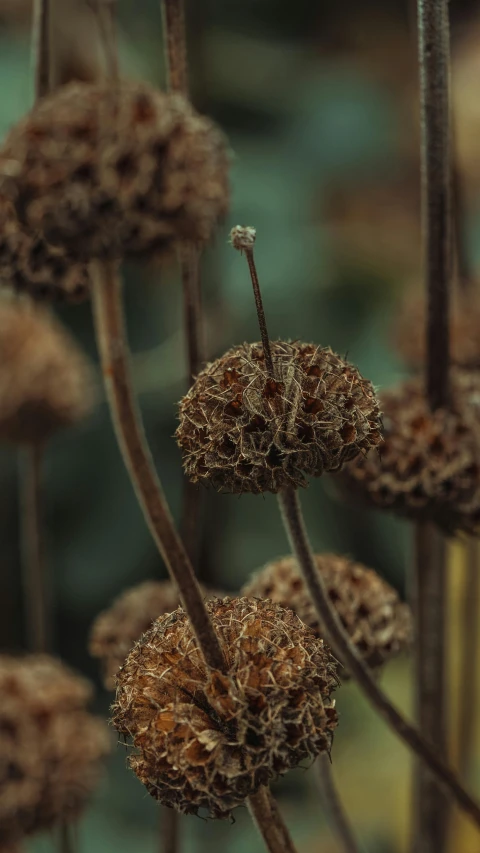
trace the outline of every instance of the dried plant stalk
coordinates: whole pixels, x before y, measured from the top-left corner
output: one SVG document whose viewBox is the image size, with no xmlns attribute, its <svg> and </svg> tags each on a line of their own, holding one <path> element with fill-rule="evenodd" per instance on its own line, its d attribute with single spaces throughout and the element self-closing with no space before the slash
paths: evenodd
<svg viewBox="0 0 480 853">
<path fill-rule="evenodd" d="M 52 70 L 51 63 L 51 0 L 34 0 L 33 11 L 32 34 L 32 51 L 34 70 L 34 88 L 36 100 L 44 96 L 50 91 Z"/>
<path fill-rule="evenodd" d="M 263 786 L 256 794 L 249 797 L 248 802 L 249 810 L 253 819 L 262 835 L 269 853 L 296 853 L 291 837 L 285 825 L 277 804 L 268 787 Z"/>
<path fill-rule="evenodd" d="M 477 701 L 480 628 L 478 617 L 478 609 L 480 594 L 480 550 L 478 540 L 471 537 L 465 545 L 464 554 L 465 564 L 464 577 L 464 587 L 462 591 L 460 622 L 463 629 L 459 681 L 461 690 L 458 729 L 458 765 L 461 778 L 466 782 L 470 775 L 472 764 L 472 747 L 475 731 L 478 709 Z"/>
<path fill-rule="evenodd" d="M 42 542 L 41 523 L 41 474 L 42 446 L 32 445 L 19 450 L 19 476 L 22 578 L 23 583 L 26 633 L 28 647 L 31 651 L 46 652 L 50 645 L 50 599 L 46 581 Z"/>
<path fill-rule="evenodd" d="M 327 815 L 340 842 L 343 853 L 360 853 L 360 848 L 357 843 L 353 830 L 337 789 L 333 775 L 330 756 L 326 754 L 319 756 L 315 764 L 315 769 L 319 787 L 323 801 L 325 804 Z"/>
</svg>

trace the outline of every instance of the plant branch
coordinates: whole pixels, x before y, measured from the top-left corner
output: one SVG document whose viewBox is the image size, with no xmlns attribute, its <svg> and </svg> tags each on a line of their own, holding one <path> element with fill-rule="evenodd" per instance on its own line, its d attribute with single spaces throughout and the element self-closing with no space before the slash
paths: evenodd
<svg viewBox="0 0 480 853">
<path fill-rule="evenodd" d="M 262 786 L 256 793 L 248 798 L 248 807 L 252 817 L 264 840 L 268 853 L 297 853 L 287 827 L 279 810 L 277 804 L 268 787 Z"/>
<path fill-rule="evenodd" d="M 480 827 L 480 806 L 464 788 L 454 771 L 442 761 L 417 730 L 391 703 L 387 696 L 380 688 L 344 629 L 330 600 L 320 573 L 316 569 L 312 552 L 302 515 L 297 493 L 292 489 L 287 489 L 279 494 L 280 507 L 291 546 L 304 576 L 319 619 L 325 629 L 327 641 L 331 644 L 334 653 L 344 664 L 372 705 L 415 755 L 419 757 L 447 788 L 461 809 Z"/>
<path fill-rule="evenodd" d="M 465 548 L 465 578 L 461 606 L 460 623 L 463 628 L 459 681 L 461 690 L 459 717 L 458 763 L 460 776 L 465 782 L 468 778 L 472 763 L 473 752 L 472 748 L 478 711 L 477 700 L 480 629 L 478 617 L 478 608 L 480 596 L 480 552 L 478 540 L 472 537 L 467 540 Z"/>
<path fill-rule="evenodd" d="M 201 591 L 184 547 L 174 525 L 147 443 L 141 418 L 131 386 L 129 364 L 129 354 L 124 321 L 121 293 L 121 284 L 116 264 L 95 262 L 91 266 L 92 273 L 94 314 L 97 342 L 111 414 L 120 449 L 139 501 L 152 534 L 172 578 L 178 588 L 182 604 L 190 619 L 197 642 L 208 666 L 220 670 L 225 670 L 225 662 L 222 650 L 207 611 Z"/>
<path fill-rule="evenodd" d="M 36 101 L 45 96 L 50 91 L 51 83 L 51 0 L 34 0 L 33 9 L 32 34 L 32 49 L 34 72 L 34 92 Z"/>
<path fill-rule="evenodd" d="M 345 810 L 335 783 L 329 754 L 323 753 L 315 763 L 315 771 L 322 799 L 325 805 L 326 814 L 339 841 L 341 850 L 345 853 L 360 853 L 360 848 L 357 842 L 347 814 Z"/>
<path fill-rule="evenodd" d="M 19 470 L 22 576 L 24 593 L 26 633 L 29 650 L 37 652 L 45 652 L 49 649 L 50 611 L 50 603 L 46 582 L 41 529 L 41 471 L 42 449 L 38 446 L 33 445 L 19 450 Z"/>
<path fill-rule="evenodd" d="M 187 97 L 188 93 L 188 74 L 184 6 L 183 0 L 162 0 L 161 4 L 162 12 L 166 62 L 168 87 L 171 91 L 180 93 Z"/>
</svg>

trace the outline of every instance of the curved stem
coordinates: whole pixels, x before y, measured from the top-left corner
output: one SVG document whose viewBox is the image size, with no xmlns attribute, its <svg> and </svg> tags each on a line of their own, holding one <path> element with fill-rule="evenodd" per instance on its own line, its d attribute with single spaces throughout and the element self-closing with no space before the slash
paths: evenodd
<svg viewBox="0 0 480 853">
<path fill-rule="evenodd" d="M 460 622 L 463 628 L 459 681 L 461 692 L 458 728 L 459 734 L 459 743 L 458 748 L 459 754 L 458 763 L 460 776 L 464 781 L 468 779 L 472 761 L 472 747 L 478 710 L 477 701 L 480 628 L 478 617 L 478 609 L 480 594 L 480 551 L 478 541 L 472 537 L 468 541 L 465 548 L 466 565 L 465 570 L 465 581 L 462 596 Z"/>
<path fill-rule="evenodd" d="M 25 608 L 25 622 L 28 647 L 31 651 L 45 652 L 49 649 L 50 605 L 44 565 L 41 529 L 41 470 L 42 450 L 39 446 L 33 445 L 19 450 L 20 517 L 22 572 Z"/>
<path fill-rule="evenodd" d="M 250 813 L 262 836 L 269 853 L 296 853 L 296 849 L 291 838 L 289 831 L 278 808 L 277 804 L 268 787 L 262 786 L 256 794 L 250 796 L 247 801 Z"/>
<path fill-rule="evenodd" d="M 172 578 L 178 588 L 182 604 L 190 619 L 197 642 L 207 664 L 214 669 L 224 670 L 225 662 L 222 650 L 208 614 L 199 585 L 184 547 L 176 530 L 147 444 L 141 419 L 131 387 L 128 352 L 121 295 L 121 285 L 116 264 L 95 262 L 91 266 L 92 272 L 94 313 L 97 342 L 110 409 L 118 442 L 139 501 L 152 534 Z"/>
<path fill-rule="evenodd" d="M 161 809 L 160 832 L 160 849 L 161 853 L 176 853 L 179 849 L 179 813 L 171 808 L 164 807 Z"/>
<path fill-rule="evenodd" d="M 368 699 L 393 730 L 404 742 L 415 755 L 419 757 L 446 787 L 461 809 L 467 813 L 480 828 L 480 806 L 463 787 L 455 772 L 442 761 L 424 739 L 413 725 L 409 723 L 393 705 L 378 685 L 345 631 L 330 600 L 320 573 L 317 572 L 313 556 L 296 491 L 292 489 L 287 489 L 279 495 L 280 507 L 291 546 L 301 568 L 320 621 L 325 629 L 327 640 L 331 645 L 334 653 L 344 664 Z"/>
<path fill-rule="evenodd" d="M 34 85 L 35 101 L 46 95 L 50 90 L 51 86 L 51 9 L 50 0 L 34 0 L 33 10 L 32 33 L 32 50 L 34 70 Z"/>
<path fill-rule="evenodd" d="M 333 775 L 330 757 L 326 752 L 315 761 L 315 771 L 323 802 L 324 802 L 327 816 L 338 839 L 343 853 L 360 853 L 360 848 L 354 835 L 353 830 L 337 789 Z"/>
<path fill-rule="evenodd" d="M 187 96 L 188 92 L 188 75 L 185 24 L 184 4 L 183 0 L 161 0 L 165 49 L 165 55 L 167 59 L 167 80 L 169 89 Z"/>
</svg>

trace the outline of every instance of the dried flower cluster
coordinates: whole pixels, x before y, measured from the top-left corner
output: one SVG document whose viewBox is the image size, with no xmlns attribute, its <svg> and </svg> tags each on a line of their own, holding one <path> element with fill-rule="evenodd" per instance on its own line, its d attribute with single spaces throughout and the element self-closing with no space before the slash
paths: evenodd
<svg viewBox="0 0 480 853">
<path fill-rule="evenodd" d="M 116 86 L 105 84 L 70 84 L 39 102 L 9 134 L 0 157 L 1 190 L 14 203 L 20 222 L 35 233 L 41 233 L 49 244 L 62 247 L 79 260 L 157 254 L 177 240 L 207 241 L 217 221 L 225 213 L 228 199 L 227 176 L 227 158 L 223 136 L 210 121 L 200 116 L 179 95 L 166 95 L 144 83 L 121 82 Z"/>
<path fill-rule="evenodd" d="M 420 379 L 411 380 L 382 395 L 381 402 L 384 414 L 384 442 L 379 450 L 357 458 L 346 466 L 340 478 L 342 486 L 376 506 L 416 519 L 429 519 L 436 523 L 447 533 L 458 531 L 477 534 L 480 529 L 480 478 L 478 434 L 480 397 L 480 379 L 475 371 L 451 371 L 451 408 L 431 412 Z"/>
<path fill-rule="evenodd" d="M 11 204 L 4 200 L 0 200 L 0 284 L 21 293 L 26 293 L 36 299 L 52 299 L 56 301 L 80 302 L 89 295 L 90 283 L 87 266 L 72 261 L 61 248 L 53 247 L 46 243 L 41 235 L 30 232 L 20 225 Z"/>
<path fill-rule="evenodd" d="M 59 429 L 72 425 L 89 413 L 95 398 L 92 368 L 86 358 L 74 341 L 46 310 L 34 307 L 28 302 L 6 297 L 0 300 L 0 440 L 21 444 L 30 443 L 43 443 Z"/>
<path fill-rule="evenodd" d="M 480 292 L 477 285 L 462 289 L 458 288 L 452 301 L 450 317 L 450 353 L 452 363 L 462 367 L 480 367 L 480 338 L 478 332 L 480 325 Z M 399 352 L 409 366 L 417 369 L 425 363 L 426 351 L 426 306 L 425 299 L 416 294 L 409 294 L 395 322 L 395 338 Z"/>
<path fill-rule="evenodd" d="M 168 581 L 147 581 L 123 592 L 112 604 L 110 608 L 99 614 L 92 627 L 90 638 L 90 653 L 101 660 L 105 687 L 109 690 L 115 687 L 115 675 L 124 662 L 130 650 L 158 617 L 176 610 L 180 605 L 178 590 L 172 582 Z M 205 597 L 211 597 L 215 593 L 205 591 Z"/>
<path fill-rule="evenodd" d="M 321 574 L 333 604 L 354 645 L 371 668 L 378 668 L 410 645 L 412 640 L 412 622 L 410 608 L 400 601 L 397 592 L 374 571 L 346 557 L 333 554 L 316 554 L 315 559 L 317 570 Z M 296 560 L 291 557 L 285 557 L 271 562 L 254 574 L 242 589 L 242 595 L 270 599 L 283 607 L 293 609 L 304 623 L 314 630 L 317 636 L 323 635 L 315 608 Z M 342 672 L 342 678 L 349 674 Z"/>
<path fill-rule="evenodd" d="M 183 452 L 186 475 L 194 482 L 202 482 L 228 492 L 276 492 L 287 486 L 307 486 L 307 476 L 319 476 L 326 471 L 336 471 L 361 451 L 377 446 L 381 440 L 379 408 L 372 385 L 360 375 L 357 369 L 326 348 L 310 344 L 277 341 L 271 344 L 276 379 L 269 378 L 261 344 L 244 344 L 230 350 L 221 358 L 206 366 L 180 404 L 180 424 L 175 435 Z"/>
<path fill-rule="evenodd" d="M 43 655 L 17 659 L 5 656 L 0 658 L 0 849 L 26 836 L 52 827 L 58 823 L 76 819 L 81 813 L 99 778 L 103 759 L 109 751 L 109 736 L 105 724 L 91 715 L 86 709 L 91 693 L 88 683 L 57 661 Z"/>
<path fill-rule="evenodd" d="M 113 722 L 119 732 L 132 737 L 136 752 L 130 757 L 130 764 L 151 795 L 166 805 L 189 814 L 205 808 L 213 817 L 224 817 L 270 779 L 330 749 L 337 716 L 331 695 L 337 684 L 336 663 L 320 639 L 290 610 L 286 610 L 271 602 L 240 598 L 209 601 L 207 607 L 224 649 L 228 675 L 206 669 L 183 609 L 159 618 L 132 651 L 117 677 L 117 693 Z"/>
</svg>

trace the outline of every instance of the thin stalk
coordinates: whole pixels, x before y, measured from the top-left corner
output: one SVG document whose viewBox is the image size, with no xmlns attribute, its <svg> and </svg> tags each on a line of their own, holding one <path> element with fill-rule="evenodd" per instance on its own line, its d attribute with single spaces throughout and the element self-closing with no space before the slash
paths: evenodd
<svg viewBox="0 0 480 853">
<path fill-rule="evenodd" d="M 313 555 L 302 515 L 297 493 L 294 489 L 285 489 L 278 497 L 287 534 L 293 551 L 301 568 L 319 619 L 325 629 L 326 637 L 332 648 L 334 653 L 344 664 L 372 705 L 415 755 L 419 757 L 447 788 L 461 809 L 480 827 L 480 806 L 464 788 L 454 771 L 444 763 L 435 750 L 431 748 L 416 728 L 403 717 L 380 688 L 344 629 L 330 600 L 321 575 L 316 569 Z"/>
<path fill-rule="evenodd" d="M 253 248 L 248 247 L 244 249 L 250 273 L 254 295 L 262 343 L 264 354 L 265 362 L 269 375 L 274 379 L 274 369 L 269 336 L 266 321 L 261 292 L 254 256 Z"/>
<path fill-rule="evenodd" d="M 264 841 L 269 853 L 296 853 L 296 849 L 291 838 L 290 834 L 276 803 L 268 787 L 262 786 L 257 793 L 248 797 L 248 807 L 251 815 Z"/>
<path fill-rule="evenodd" d="M 148 447 L 141 418 L 131 385 L 128 347 L 123 312 L 120 278 L 116 264 L 94 262 L 91 266 L 94 284 L 93 291 L 94 316 L 97 342 L 110 410 L 119 446 L 137 496 L 154 539 L 164 560 L 173 581 L 177 585 L 182 603 L 191 621 L 198 645 L 208 665 L 215 669 L 224 670 L 225 662 L 220 643 L 215 633 L 205 605 L 201 591 L 182 542 L 176 530 Z"/>
<path fill-rule="evenodd" d="M 183 0 L 162 0 L 161 4 L 163 21 L 163 27 L 165 46 L 165 55 L 167 59 L 167 74 L 168 88 L 172 91 L 188 96 L 188 75 L 184 4 Z"/>
<path fill-rule="evenodd" d="M 418 0 L 418 42 L 420 77 L 421 161 L 424 281 L 428 305 L 426 335 L 426 392 L 431 411 L 447 406 L 449 401 L 449 308 L 452 265 L 452 182 L 449 81 L 450 67 L 450 50 L 448 0 Z M 448 755 L 446 691 L 446 581 L 445 548 L 440 536 L 426 525 L 418 524 L 416 530 L 416 600 L 414 610 L 416 633 L 416 676 L 415 680 L 416 712 L 420 734 L 430 742 L 437 755 Z M 444 853 L 448 841 L 449 799 L 439 782 L 438 776 L 417 765 L 415 777 L 415 817 L 412 849 L 417 853 Z"/>
<path fill-rule="evenodd" d="M 41 526 L 41 472 L 42 448 L 35 445 L 19 450 L 20 521 L 21 527 L 21 551 L 25 614 L 25 625 L 28 648 L 35 652 L 46 652 L 50 644 L 50 602 L 43 552 Z"/>
<path fill-rule="evenodd" d="M 334 778 L 329 754 L 323 753 L 315 763 L 315 771 L 322 799 L 325 805 L 326 814 L 339 841 L 342 853 L 360 853 L 361 849 L 357 843 L 351 824 L 342 802 Z"/>
<path fill-rule="evenodd" d="M 466 565 L 465 570 L 465 582 L 462 594 L 460 622 L 463 629 L 460 669 L 460 687 L 461 691 L 459 717 L 458 760 L 459 774 L 464 781 L 468 780 L 472 764 L 472 746 L 474 738 L 478 710 L 477 701 L 480 629 L 478 617 L 478 608 L 480 596 L 480 550 L 478 541 L 472 537 L 468 541 L 465 548 Z"/>
<path fill-rule="evenodd" d="M 42 98 L 51 90 L 51 7 L 50 0 L 34 0 L 32 26 L 32 51 L 34 71 L 34 86 L 35 100 Z"/>
<path fill-rule="evenodd" d="M 73 853 L 77 847 L 77 841 L 75 827 L 70 823 L 62 821 L 59 828 L 59 849 L 60 853 Z"/>
<path fill-rule="evenodd" d="M 160 830 L 160 849 L 161 853 L 176 853 L 179 849 L 179 813 L 173 809 L 165 807 L 161 809 Z"/>
<path fill-rule="evenodd" d="M 447 606 L 446 571 L 446 544 L 443 536 L 432 524 L 420 522 L 415 525 L 415 554 L 413 572 L 412 606 L 414 617 L 415 653 L 415 714 L 419 730 L 440 756 L 447 755 L 448 739 L 446 688 L 446 638 L 445 626 Z M 412 841 L 412 849 L 418 853 L 426 851 L 441 853 L 447 847 L 450 812 L 448 794 L 436 777 L 418 761 L 415 770 L 413 793 L 414 799 L 414 819 Z"/>
</svg>

